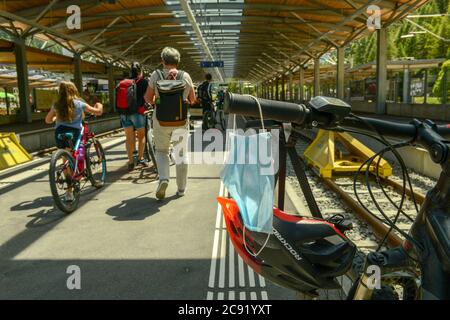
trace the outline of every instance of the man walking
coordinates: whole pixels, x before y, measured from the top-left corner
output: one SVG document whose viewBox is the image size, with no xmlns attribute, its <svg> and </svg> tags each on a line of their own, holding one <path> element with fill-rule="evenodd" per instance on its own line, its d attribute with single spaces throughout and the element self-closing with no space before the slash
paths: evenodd
<svg viewBox="0 0 450 320">
<path fill-rule="evenodd" d="M 205 79 L 199 86 L 197 90 L 198 90 L 198 97 L 201 103 L 202 108 L 204 114 L 206 110 L 211 110 L 213 101 L 212 94 L 212 87 L 211 83 L 212 79 L 212 75 L 210 73 L 206 73 L 208 74 L 205 74 Z"/>
<path fill-rule="evenodd" d="M 181 149 L 181 154 L 175 155 L 176 169 L 176 181 L 178 189 L 177 196 L 183 196 L 186 190 L 188 166 L 187 161 L 188 124 L 187 117 L 187 106 L 194 103 L 196 99 L 192 80 L 189 74 L 177 69 L 180 62 L 180 53 L 175 48 L 167 47 L 163 49 L 161 54 L 163 69 L 154 71 L 151 75 L 145 97 L 145 102 L 156 105 L 153 122 L 154 126 L 153 130 L 156 153 L 156 159 L 159 177 L 159 184 L 156 191 L 156 196 L 158 200 L 164 200 L 170 177 L 170 168 L 169 155 L 172 136 L 174 132 L 178 133 L 182 132 L 181 140 L 174 141 L 174 146 L 178 143 L 182 143 Z M 172 94 L 165 96 L 165 89 Z M 179 92 L 179 99 L 175 92 Z"/>
</svg>

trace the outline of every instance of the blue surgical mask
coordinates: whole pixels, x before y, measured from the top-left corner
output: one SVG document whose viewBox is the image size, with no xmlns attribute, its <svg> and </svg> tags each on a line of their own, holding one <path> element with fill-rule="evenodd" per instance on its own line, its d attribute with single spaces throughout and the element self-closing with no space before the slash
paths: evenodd
<svg viewBox="0 0 450 320">
<path fill-rule="evenodd" d="M 271 141 L 272 137 L 269 132 L 263 132 L 258 134 L 248 135 L 235 134 L 231 133 L 229 136 L 230 144 L 229 156 L 221 173 L 221 178 L 225 186 L 228 190 L 231 196 L 236 202 L 239 208 L 245 227 L 250 230 L 272 234 L 274 190 L 274 174 L 267 168 L 273 165 L 273 160 L 267 161 L 267 156 L 266 152 L 260 152 L 261 147 L 265 144 L 269 147 L 268 151 L 270 152 Z"/>
</svg>

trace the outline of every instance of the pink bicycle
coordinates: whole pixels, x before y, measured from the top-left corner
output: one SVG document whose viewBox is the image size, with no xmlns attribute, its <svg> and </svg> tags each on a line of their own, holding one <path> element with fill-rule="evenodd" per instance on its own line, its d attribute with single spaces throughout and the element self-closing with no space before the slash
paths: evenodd
<svg viewBox="0 0 450 320">
<path fill-rule="evenodd" d="M 64 149 L 59 149 L 53 153 L 51 160 L 49 173 L 50 177 L 50 186 L 53 198 L 56 205 L 59 209 L 66 213 L 71 213 L 78 207 L 81 190 L 88 180 L 96 189 L 100 188 L 104 185 L 106 178 L 106 160 L 104 151 L 99 141 L 95 138 L 95 134 L 89 131 L 88 122 L 83 121 L 83 126 L 79 138 L 74 147 L 73 142 L 73 133 L 66 133 L 60 134 L 58 138 L 67 141 L 72 151 Z"/>
</svg>

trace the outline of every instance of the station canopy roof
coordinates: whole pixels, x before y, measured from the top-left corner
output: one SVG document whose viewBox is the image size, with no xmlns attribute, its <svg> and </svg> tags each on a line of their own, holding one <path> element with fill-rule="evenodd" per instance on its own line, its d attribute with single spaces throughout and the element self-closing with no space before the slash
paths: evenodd
<svg viewBox="0 0 450 320">
<path fill-rule="evenodd" d="M 19 1 L 5 0 L 0 2 L 0 27 L 4 32 L 12 34 L 16 32 L 51 42 L 56 42 L 72 51 L 81 51 L 107 63 L 126 64 L 136 59 L 152 70 L 160 65 L 160 53 L 163 47 L 171 46 L 180 50 L 182 57 L 182 68 L 190 72 L 195 80 L 200 80 L 206 70 L 200 67 L 200 61 L 213 60 L 225 62 L 223 68 L 213 70 L 226 79 L 232 78 L 257 81 L 266 80 L 290 71 L 335 47 L 344 45 L 371 31 L 367 28 L 367 20 L 373 13 L 367 11 L 370 5 L 377 5 L 381 11 L 382 24 L 387 26 L 424 4 L 426 0 L 227 0 L 37 0 Z M 72 30 L 67 27 L 67 20 L 72 14 L 71 5 L 79 6 L 81 15 L 81 28 Z"/>
</svg>

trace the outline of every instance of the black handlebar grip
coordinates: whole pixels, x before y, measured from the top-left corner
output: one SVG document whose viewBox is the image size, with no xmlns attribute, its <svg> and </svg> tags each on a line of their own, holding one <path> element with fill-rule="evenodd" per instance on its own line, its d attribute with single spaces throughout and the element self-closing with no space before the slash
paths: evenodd
<svg viewBox="0 0 450 320">
<path fill-rule="evenodd" d="M 282 122 L 289 122 L 299 124 L 303 124 L 309 112 L 309 111 L 304 105 L 286 102 L 263 99 L 258 98 L 264 119 L 270 119 Z M 260 114 L 258 106 L 254 98 L 244 95 L 235 94 L 228 92 L 225 97 L 224 108 L 225 112 L 246 116 L 260 118 Z"/>
</svg>

